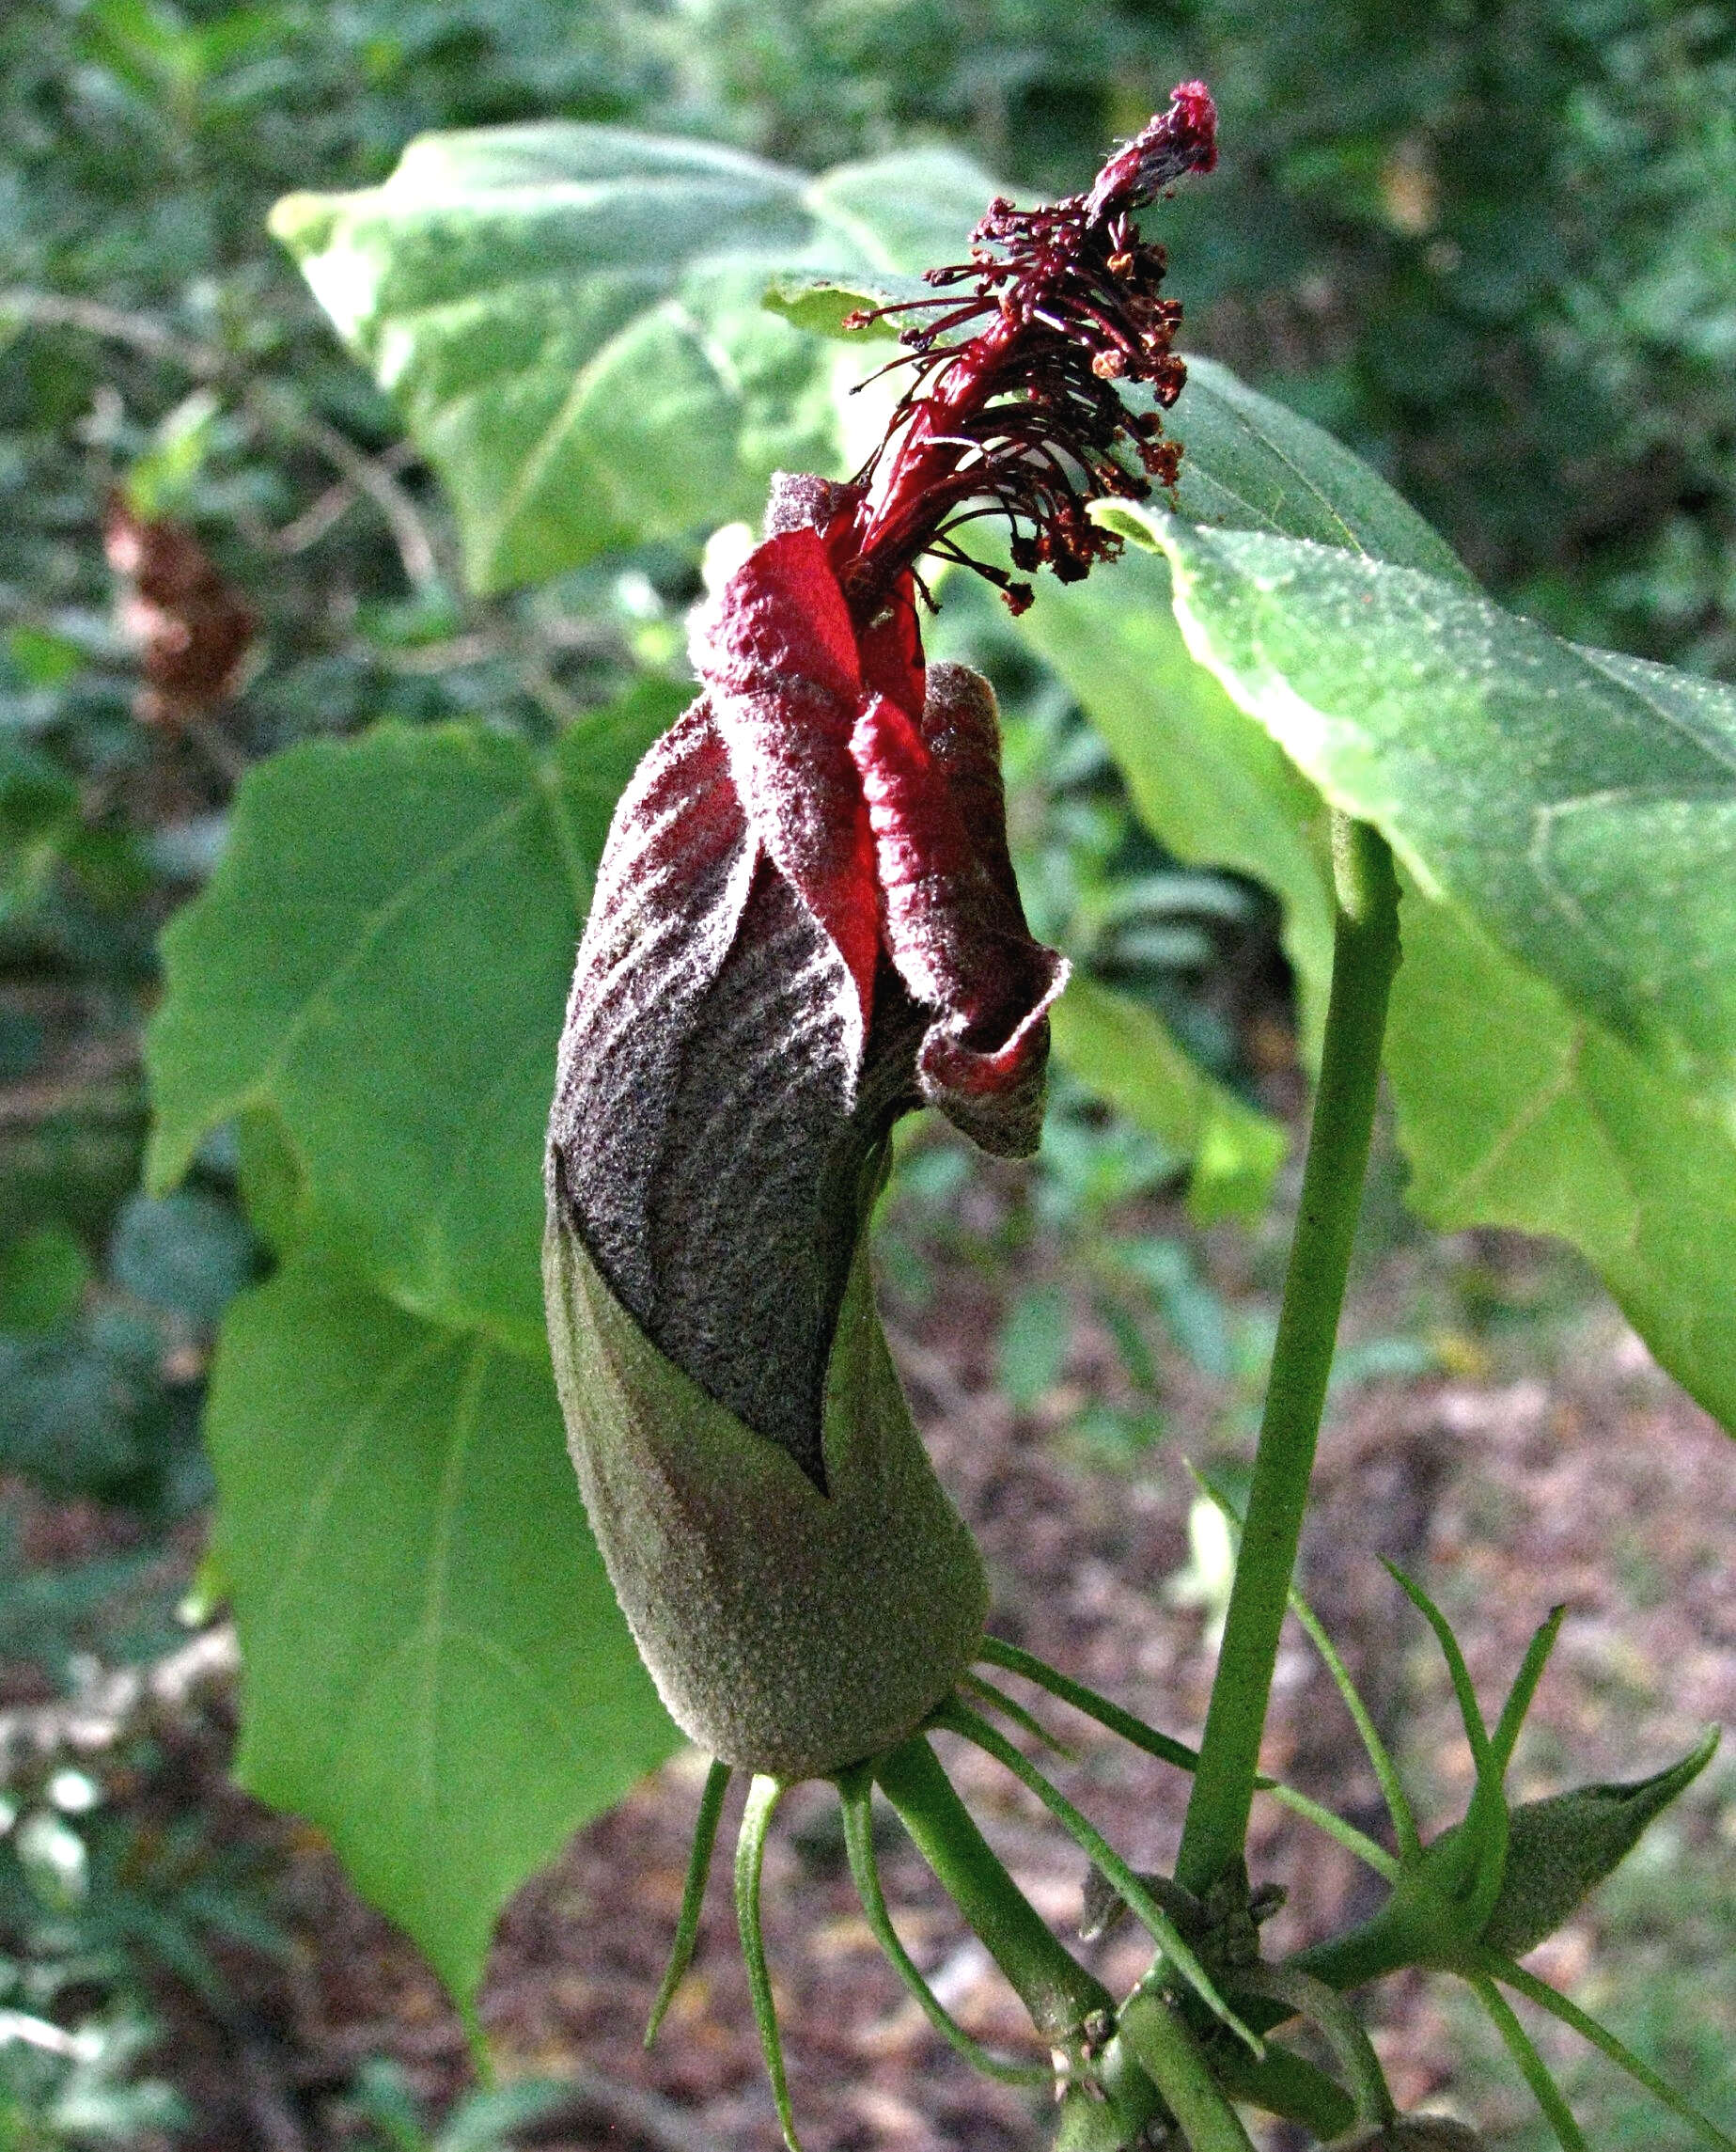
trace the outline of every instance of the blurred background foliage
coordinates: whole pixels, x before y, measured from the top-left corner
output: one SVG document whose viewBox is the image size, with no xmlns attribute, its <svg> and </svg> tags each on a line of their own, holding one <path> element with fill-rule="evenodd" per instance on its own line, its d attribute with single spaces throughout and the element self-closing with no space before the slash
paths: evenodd
<svg viewBox="0 0 1736 2152">
<path fill-rule="evenodd" d="M 0 11 L 0 1641 L 5 1703 L 39 1704 L 171 1640 L 210 1488 L 196 1437 L 206 1360 L 227 1301 L 265 1266 L 238 1205 L 235 1146 L 209 1143 L 186 1189 L 154 1202 L 136 1188 L 146 1116 L 137 1040 L 155 990 L 154 935 L 218 857 L 238 775 L 297 737 L 467 715 L 542 739 L 643 671 L 677 670 L 696 561 L 649 547 L 529 594 L 482 603 L 460 592 L 442 509 L 383 401 L 340 350 L 263 219 L 286 190 L 377 184 L 417 131 L 559 116 L 715 138 L 808 167 L 943 137 L 1029 194 L 1070 190 L 1185 76 L 1207 77 L 1224 113 L 1221 174 L 1163 212 L 1190 348 L 1212 353 L 1369 457 L 1444 532 L 1497 595 L 1572 636 L 1736 678 L 1736 13 L 1680 0 L 1322 0 L 1281 6 L 1219 0 L 9 0 Z M 1167 1381 L 1210 1385 L 1229 1442 L 1247 1429 L 1269 1342 L 1275 1233 L 1213 1270 L 1197 1237 L 1139 1213 L 1175 1161 L 1062 1084 L 1036 1174 L 984 1168 L 933 1131 L 911 1132 L 884 1243 L 896 1305 L 916 1312 L 952 1264 L 997 1280 L 1005 1312 L 996 1366 L 1006 1393 L 1095 1462 L 1129 1463 L 1161 1433 Z M 27 1773 L 0 1827 L 0 2005 L 48 2030 L 0 2040 L 0 2145 L 130 2141 L 174 2122 L 174 2096 L 149 2077 L 148 1961 L 198 1987 L 212 1924 L 273 1947 L 255 1888 L 183 1817 L 174 1860 L 136 1858 L 137 1804 L 164 1769 L 129 1734 L 81 1788 Z M 1016 844 L 1036 930 L 1161 1010 L 1207 1066 L 1281 1111 L 1300 1096 L 1271 902 L 1230 877 L 1181 872 L 1139 828 L 1094 733 L 979 595 L 958 590 L 946 633 L 989 666 L 1006 694 Z M 147 722 L 102 543 L 104 503 L 122 485 L 138 511 L 180 518 L 262 622 L 246 678 L 214 715 Z M 1497 1358 L 1510 1305 L 1474 1264 L 1429 1282 L 1400 1336 L 1365 1342 L 1339 1379 Z M 1086 1394 L 1066 1379 L 1082 1321 L 1118 1371 Z M 1400 1232 L 1391 1161 L 1368 1206 L 1373 1242 Z M 55 2031 L 69 1987 L 88 2031 Z"/>
</svg>

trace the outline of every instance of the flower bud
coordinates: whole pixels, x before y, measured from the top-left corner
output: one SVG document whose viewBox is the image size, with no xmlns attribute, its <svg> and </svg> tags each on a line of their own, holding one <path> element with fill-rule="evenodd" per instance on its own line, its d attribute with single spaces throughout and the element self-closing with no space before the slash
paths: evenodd
<svg viewBox="0 0 1736 2152">
<path fill-rule="evenodd" d="M 140 657 L 144 678 L 133 702 L 140 722 L 170 730 L 221 703 L 240 681 L 259 625 L 258 615 L 222 576 L 189 529 L 174 520 L 141 516 L 118 490 L 107 499 L 103 524 L 105 556 L 121 587 L 118 625 Z"/>
<path fill-rule="evenodd" d="M 911 379 L 884 440 L 849 486 L 810 478 L 775 480 L 765 536 L 696 623 L 699 699 L 640 766 L 615 816 L 574 976 L 550 1129 L 545 1278 L 555 1369 L 581 1484 L 603 1559 L 646 1661 L 678 1723 L 718 1759 L 783 1779 L 840 1769 L 911 1733 L 977 1653 L 987 1602 L 981 1563 L 915 1435 L 874 1312 L 862 1237 L 894 1120 L 928 1103 L 992 1153 L 1028 1155 L 1040 1139 L 1050 1007 L 1067 966 L 1028 936 L 1008 854 L 993 695 L 962 667 L 924 668 L 915 562 L 929 555 L 978 570 L 1023 610 L 1031 589 L 962 549 L 957 533 L 987 512 L 1009 520 L 1014 566 L 1076 579 L 1120 544 L 1087 508 L 1174 481 L 1180 449 L 1161 426 L 1184 380 L 1162 248 L 1140 239 L 1133 214 L 1185 172 L 1212 167 L 1216 113 L 1202 85 L 1190 84 L 1111 162 L 1094 193 L 1028 212 L 996 200 L 974 231 L 970 261 L 929 273 L 950 298 L 902 332 Z M 1157 409 L 1129 410 L 1120 382 L 1145 384 Z"/>
<path fill-rule="evenodd" d="M 556 1373 L 585 1500 L 618 1598 L 671 1715 L 714 1757 L 786 1779 L 835 1770 L 908 1735 L 977 1653 L 988 1599 L 980 1560 L 916 1437 L 874 1312 L 864 1233 L 895 1118 L 928 1102 L 996 1153 L 1028 1154 L 1040 1135 L 1049 1007 L 1066 966 L 1027 935 L 1007 852 L 993 699 L 985 683 L 958 666 L 924 670 L 908 589 L 864 624 L 852 616 L 820 524 L 844 491 L 804 479 L 778 488 L 767 537 L 729 582 L 695 634 L 703 694 L 643 762 L 617 809 L 574 977 L 550 1131 L 546 1285 Z"/>
<path fill-rule="evenodd" d="M 1511 1813 L 1502 1887 L 1478 1940 L 1486 1945 L 1514 1957 L 1522 1957 L 1562 1925 L 1631 1851 L 1649 1824 L 1697 1777 L 1718 1744 L 1715 1733 L 1677 1764 L 1643 1781 L 1625 1783 L 1594 1783 L 1516 1807 Z"/>
</svg>

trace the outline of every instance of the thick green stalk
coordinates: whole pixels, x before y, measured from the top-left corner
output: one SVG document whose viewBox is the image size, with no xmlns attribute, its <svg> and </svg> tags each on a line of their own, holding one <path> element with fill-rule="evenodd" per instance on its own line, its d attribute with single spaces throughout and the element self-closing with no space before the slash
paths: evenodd
<svg viewBox="0 0 1736 2152">
<path fill-rule="evenodd" d="M 1369 827 L 1335 814 L 1333 835 L 1337 909 L 1332 985 L 1320 1080 L 1262 1423 L 1232 1594 L 1176 1870 L 1177 1881 L 1201 1894 L 1243 1854 L 1272 1678 L 1294 1565 L 1366 1171 L 1388 997 L 1399 957 L 1397 879 L 1386 842 Z"/>
<path fill-rule="evenodd" d="M 924 1737 L 917 1736 L 872 1761 L 872 1773 L 931 1868 L 1019 1995 L 1040 2033 L 1058 2044 L 1075 2044 L 1086 2021 L 1101 2015 L 1105 2027 L 1114 2022 L 1115 1999 L 1058 1941 L 1021 1892 L 976 1826 Z"/>
<path fill-rule="evenodd" d="M 760 1888 L 765 1845 L 774 1813 L 784 1790 L 781 1781 L 758 1773 L 752 1779 L 740 1827 L 735 1861 L 735 1887 L 739 1928 L 752 2006 L 787 2152 L 801 2152 L 790 2094 L 773 1987 L 764 1947 L 760 1903 Z"/>
<path fill-rule="evenodd" d="M 1129 2001 L 1121 2013 L 1119 2035 L 1159 2088 L 1193 2152 L 1255 2152 L 1252 2143 L 1230 2103 L 1212 2076 L 1193 2035 L 1181 2015 L 1156 1995 L 1141 1992 Z"/>
<path fill-rule="evenodd" d="M 1051 1934 L 981 1835 L 924 1738 L 915 1737 L 868 1766 L 929 1864 L 1020 1997 L 1038 2030 L 1059 2047 L 1080 2049 L 1082 2030 L 1096 2034 L 1115 2022 L 1115 1999 Z M 1341 2133 L 1353 2119 L 1353 2104 L 1327 2077 L 1282 2048 L 1269 2047 L 1263 2063 L 1256 2063 L 1241 2041 L 1231 2039 L 1217 2051 L 1219 2072 L 1245 2097 L 1277 2114 L 1303 2120 L 1322 2139 Z M 1087 2128 L 1062 2130 L 1062 2144 L 1097 2146 L 1133 2142 L 1164 2107 L 1157 2090 L 1130 2046 L 1118 2036 L 1094 2059 L 1088 2075 L 1101 2080 L 1109 2108 L 1092 2092 L 1071 2120 Z"/>
<path fill-rule="evenodd" d="M 1211 2010 L 1245 2039 L 1256 2053 L 1259 2044 L 1223 2002 L 1205 1969 L 1166 1911 L 1118 1853 L 1079 1811 L 1014 1746 L 955 1696 L 935 1709 L 931 1723 L 960 1735 L 991 1754 L 1035 1793 L 1146 1928 L 1164 1956 Z"/>
</svg>

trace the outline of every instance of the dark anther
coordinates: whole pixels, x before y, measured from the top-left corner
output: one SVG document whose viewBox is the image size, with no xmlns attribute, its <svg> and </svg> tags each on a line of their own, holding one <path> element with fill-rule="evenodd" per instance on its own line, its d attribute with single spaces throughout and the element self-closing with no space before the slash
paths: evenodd
<svg viewBox="0 0 1736 2152">
<path fill-rule="evenodd" d="M 1086 514 L 1094 499 L 1149 497 L 1152 485 L 1174 487 L 1181 448 L 1164 438 L 1158 412 L 1133 412 L 1121 401 L 1122 385 L 1143 384 L 1161 411 L 1176 402 L 1186 372 L 1171 347 L 1182 310 L 1159 291 L 1167 262 L 1163 247 L 1142 240 L 1132 217 L 1187 171 L 1209 171 L 1215 161 L 1215 109 L 1202 85 L 1185 84 L 1174 92 L 1169 109 L 1117 151 L 1088 194 L 1023 212 L 997 196 L 971 237 L 970 260 L 926 273 L 936 290 L 969 286 L 954 306 L 923 302 L 900 338 L 911 378 L 884 441 L 853 480 L 862 495 L 848 525 L 827 530 L 853 611 L 864 620 L 917 558 L 960 526 L 989 513 L 1011 524 L 1013 564 L 1024 571 L 1044 563 L 1067 582 L 1120 551 L 1120 542 Z M 945 546 L 942 553 L 990 574 L 1015 613 L 1030 602 L 1028 589 Z M 852 326 L 913 310 L 907 303 L 850 315 Z"/>
</svg>

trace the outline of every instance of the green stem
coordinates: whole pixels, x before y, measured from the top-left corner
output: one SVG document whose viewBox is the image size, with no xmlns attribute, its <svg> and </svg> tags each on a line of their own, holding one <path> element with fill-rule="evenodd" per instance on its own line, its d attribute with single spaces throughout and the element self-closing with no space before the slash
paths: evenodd
<svg viewBox="0 0 1736 2152">
<path fill-rule="evenodd" d="M 1230 2103 L 1217 2084 L 1189 2028 L 1179 2015 L 1155 1994 L 1140 1993 L 1132 1998 L 1121 2012 L 1119 2037 L 1155 2082 L 1193 2152 L 1254 2152 L 1253 2144 Z"/>
<path fill-rule="evenodd" d="M 1023 2065 L 994 2056 L 960 2026 L 935 1995 L 899 1939 L 884 1899 L 873 1841 L 870 1770 L 859 1765 L 839 1775 L 837 1782 L 842 1809 L 848 1860 L 866 1917 L 884 1953 L 935 2029 L 974 2068 L 1001 2082 L 1024 2085 L 1054 2084 L 1056 2075 L 1051 2066 Z"/>
<path fill-rule="evenodd" d="M 1151 1727 L 1095 1691 L 1063 1674 L 1031 1654 L 991 1636 L 984 1640 L 981 1658 L 1028 1679 L 1142 1751 L 1191 1773 L 1197 1766 L 1197 1751 Z M 1400 1863 L 1374 1841 L 1317 1802 L 1279 1781 L 1261 1775 L 1255 1786 L 1324 1831 L 1387 1880 L 1396 1880 Z"/>
<path fill-rule="evenodd" d="M 735 1886 L 739 1928 L 751 2001 L 784 2143 L 789 2152 L 801 2152 L 789 2090 L 774 1997 L 764 1947 L 760 1908 L 760 1888 L 765 1845 L 772 1818 L 785 1787 L 777 1779 L 760 1773 L 752 1779 L 741 1823 L 736 1853 Z"/>
<path fill-rule="evenodd" d="M 1409 1907 L 1388 1900 L 1366 1922 L 1353 1929 L 1303 1949 L 1289 1962 L 1343 1994 L 1422 1960 L 1416 1926 Z"/>
<path fill-rule="evenodd" d="M 919 1735 L 872 1761 L 872 1773 L 931 1868 L 1018 1994 L 1040 2033 L 1056 2044 L 1075 2043 L 1087 2020 L 1101 2015 L 1106 2024 L 1114 2022 L 1114 1997 L 1059 1942 L 1021 1892 L 976 1826 L 926 1740 Z"/>
<path fill-rule="evenodd" d="M 1221 2038 L 1215 2043 L 1211 2059 L 1216 2079 L 1228 2097 L 1304 2125 L 1321 2143 L 1328 2143 L 1345 2133 L 1356 2120 L 1355 2103 L 1329 2076 L 1276 2042 L 1267 2042 L 1264 2058 L 1257 2063 L 1240 2042 Z M 1243 2005 L 1246 2016 L 1252 2005 Z"/>
<path fill-rule="evenodd" d="M 1349 1672 L 1326 1630 L 1305 1598 L 1292 1585 L 1287 1603 L 1317 1649 L 1353 1720 L 1373 1769 L 1392 1823 L 1401 1861 L 1421 1858 L 1422 1846 L 1414 1814 L 1399 1771 Z M 1397 1877 L 1399 1862 L 1394 1861 L 1386 1872 L 1391 1877 Z"/>
<path fill-rule="evenodd" d="M 1062 1760 L 1071 1763 L 1078 1761 L 1076 1752 L 1049 1731 L 1035 1715 L 985 1679 L 974 1673 L 964 1673 L 958 1677 L 958 1689 L 962 1694 L 968 1694 L 1009 1720 Z"/>
<path fill-rule="evenodd" d="M 1268 1997 L 1313 2023 L 1325 2039 L 1345 2076 L 1354 2100 L 1357 2123 L 1370 2128 L 1387 2126 L 1395 2119 L 1395 2104 L 1381 2064 L 1366 2031 L 1348 2004 L 1331 1987 L 1290 1966 L 1259 1964 L 1240 1970 L 1239 1982 L 1243 1992 Z"/>
<path fill-rule="evenodd" d="M 714 1760 L 710 1766 L 697 1815 L 676 1935 L 668 1963 L 647 2024 L 643 2044 L 651 2047 L 666 2012 L 692 1961 L 698 1936 L 705 1891 L 710 1873 L 722 1810 L 732 1773 L 729 1765 Z"/>
<path fill-rule="evenodd" d="M 1243 1854 L 1273 1673 L 1294 1566 L 1366 1171 L 1388 997 L 1399 956 L 1397 880 L 1388 846 L 1371 828 L 1334 814 L 1333 840 L 1337 904 L 1333 975 L 1320 1082 L 1241 1550 L 1176 1872 L 1177 1881 L 1201 1894 Z"/>
<path fill-rule="evenodd" d="M 991 1755 L 1032 1791 L 1103 1874 L 1166 1957 L 1215 2016 L 1246 2039 L 1248 2046 L 1258 2054 L 1260 2043 L 1227 2007 L 1199 1960 L 1172 1920 L 1117 1851 L 1058 1789 L 1003 1736 L 956 1697 L 948 1699 L 931 1715 L 931 1725 L 959 1734 Z"/>
<path fill-rule="evenodd" d="M 1470 1977 L 1470 1984 L 1519 2068 L 1552 2129 L 1563 2152 L 1590 2152 L 1587 2144 L 1544 2062 L 1509 2006 L 1485 1973 Z"/>
<path fill-rule="evenodd" d="M 980 1650 L 981 1660 L 1024 1677 L 1149 1754 L 1191 1773 L 1197 1766 L 1197 1752 L 1184 1743 L 1162 1734 L 1109 1700 L 1060 1673 L 1029 1652 L 993 1636 L 985 1636 Z"/>
<path fill-rule="evenodd" d="M 873 1761 L 869 1768 L 929 1864 L 1022 2000 L 1039 2032 L 1058 2045 L 1078 2050 L 1089 2044 L 1082 2035 L 1115 2024 L 1115 1999 L 1053 1936 L 984 1840 L 924 1738 L 918 1736 Z M 1269 2049 L 1264 2063 L 1257 2064 L 1240 2041 L 1230 2040 L 1218 2059 L 1226 2078 L 1246 2079 L 1246 2097 L 1278 2113 L 1303 2119 L 1322 2138 L 1339 2134 L 1353 2119 L 1353 2103 L 1322 2074 L 1281 2049 Z M 1163 2101 L 1130 2044 L 1117 2035 L 1091 2064 L 1089 2074 L 1102 2080 L 1124 2144 L 1163 2112 Z M 1073 2093 L 1091 2113 L 1100 2113 L 1083 2086 Z M 1101 2133 L 1093 2128 L 1079 2141 L 1097 2144 Z"/>
<path fill-rule="evenodd" d="M 1716 2152 L 1736 2152 L 1736 2143 L 1693 2106 L 1613 2034 L 1546 1982 L 1499 1953 L 1479 1949 L 1477 1958 L 1482 1971 L 1510 1987 L 1572 2028 L 1620 2069 L 1640 2084 Z"/>
</svg>

